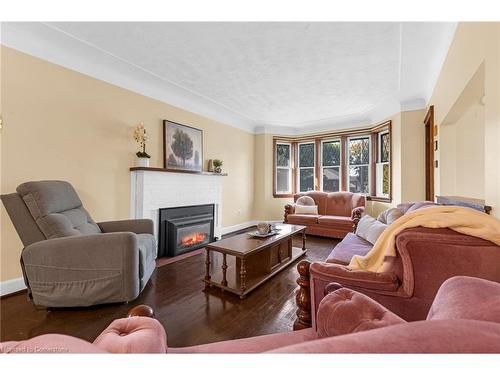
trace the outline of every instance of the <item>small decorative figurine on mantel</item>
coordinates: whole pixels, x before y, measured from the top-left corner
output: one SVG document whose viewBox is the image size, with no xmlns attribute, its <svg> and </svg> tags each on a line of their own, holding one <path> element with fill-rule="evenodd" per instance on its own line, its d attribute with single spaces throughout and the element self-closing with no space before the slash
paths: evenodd
<svg viewBox="0 0 500 375">
<path fill-rule="evenodd" d="M 136 153 L 138 159 L 136 163 L 138 167 L 149 167 L 149 161 L 151 157 L 150 155 L 146 153 L 146 141 L 148 140 L 148 136 L 146 134 L 146 130 L 142 122 L 135 127 L 133 133 L 133 137 L 136 142 L 140 144 L 141 150 Z"/>
</svg>

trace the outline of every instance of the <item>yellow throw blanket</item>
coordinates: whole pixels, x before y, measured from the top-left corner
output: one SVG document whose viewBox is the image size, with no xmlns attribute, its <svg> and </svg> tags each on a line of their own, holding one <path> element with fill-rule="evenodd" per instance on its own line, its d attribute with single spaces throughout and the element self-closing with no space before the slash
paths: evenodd
<svg viewBox="0 0 500 375">
<path fill-rule="evenodd" d="M 355 255 L 350 261 L 349 268 L 365 270 L 375 272 L 381 272 L 384 262 L 385 256 L 396 257 L 395 238 L 404 229 L 422 226 L 428 228 L 449 228 L 460 233 L 484 239 L 492 242 L 500 246 L 500 221 L 484 213 L 473 209 L 457 206 L 433 206 L 424 208 L 405 214 L 386 228 L 375 243 L 373 248 L 364 256 Z"/>
</svg>

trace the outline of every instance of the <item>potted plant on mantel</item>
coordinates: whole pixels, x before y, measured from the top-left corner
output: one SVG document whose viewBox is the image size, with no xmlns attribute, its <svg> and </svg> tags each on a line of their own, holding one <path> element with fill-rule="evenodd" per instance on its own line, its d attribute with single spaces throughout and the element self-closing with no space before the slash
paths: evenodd
<svg viewBox="0 0 500 375">
<path fill-rule="evenodd" d="M 214 160 L 213 161 L 214 172 L 216 173 L 222 173 L 222 168 L 223 162 L 221 160 L 217 159 L 216 159 Z"/>
<path fill-rule="evenodd" d="M 149 167 L 149 161 L 151 157 L 150 155 L 146 153 L 146 141 L 148 140 L 148 136 L 146 134 L 146 130 L 142 122 L 134 128 L 133 136 L 135 141 L 140 144 L 141 150 L 136 153 L 137 159 L 136 166 L 141 167 Z"/>
</svg>

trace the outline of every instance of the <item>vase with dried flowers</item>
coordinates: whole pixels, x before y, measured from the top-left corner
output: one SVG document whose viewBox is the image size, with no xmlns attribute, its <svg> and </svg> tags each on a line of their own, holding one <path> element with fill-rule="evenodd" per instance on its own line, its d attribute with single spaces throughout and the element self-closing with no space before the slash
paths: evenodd
<svg viewBox="0 0 500 375">
<path fill-rule="evenodd" d="M 138 167 L 149 167 L 149 161 L 151 157 L 146 151 L 146 143 L 148 139 L 145 128 L 142 122 L 134 128 L 133 137 L 136 142 L 140 144 L 141 150 L 136 153 L 137 158 L 137 163 L 136 163 Z"/>
<path fill-rule="evenodd" d="M 213 162 L 214 172 L 217 173 L 222 173 L 222 168 L 223 162 L 222 161 L 218 159 L 214 159 Z"/>
</svg>

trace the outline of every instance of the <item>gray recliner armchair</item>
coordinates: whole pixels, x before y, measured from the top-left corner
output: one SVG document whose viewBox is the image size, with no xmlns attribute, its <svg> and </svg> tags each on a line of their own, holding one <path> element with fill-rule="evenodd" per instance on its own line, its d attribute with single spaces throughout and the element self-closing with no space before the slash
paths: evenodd
<svg viewBox="0 0 500 375">
<path fill-rule="evenodd" d="M 84 207 L 72 185 L 64 181 L 37 181 L 24 183 L 17 187 L 17 192 L 1 196 L 4 205 L 24 245 L 21 257 L 21 264 L 29 295 L 35 304 L 50 307 L 90 306 L 98 304 L 130 301 L 135 299 L 145 287 L 155 267 L 156 247 L 153 231 L 153 222 L 148 219 L 114 221 L 98 223 L 94 222 Z"/>
</svg>

